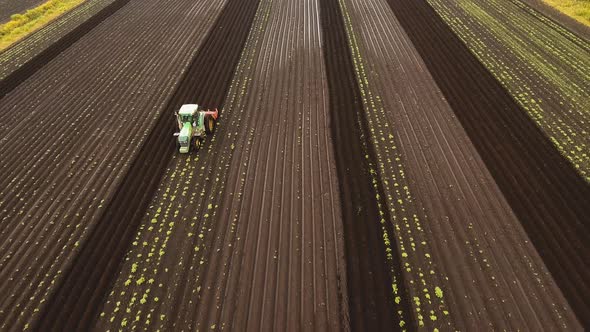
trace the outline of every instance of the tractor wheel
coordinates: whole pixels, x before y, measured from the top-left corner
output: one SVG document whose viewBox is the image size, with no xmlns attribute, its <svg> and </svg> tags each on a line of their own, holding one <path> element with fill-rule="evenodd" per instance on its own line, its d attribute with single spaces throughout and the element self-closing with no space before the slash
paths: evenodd
<svg viewBox="0 0 590 332">
<path fill-rule="evenodd" d="M 197 152 L 199 151 L 202 145 L 202 139 L 199 137 L 195 137 L 194 140 L 194 151 Z"/>
<path fill-rule="evenodd" d="M 205 126 L 205 130 L 208 135 L 212 134 L 215 132 L 216 124 L 216 120 L 213 116 L 208 114 L 208 115 L 205 116 L 204 121 Z"/>
</svg>

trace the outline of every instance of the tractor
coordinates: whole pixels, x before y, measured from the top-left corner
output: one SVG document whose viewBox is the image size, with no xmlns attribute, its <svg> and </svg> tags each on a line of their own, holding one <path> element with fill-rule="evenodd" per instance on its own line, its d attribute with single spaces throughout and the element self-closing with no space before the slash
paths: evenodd
<svg viewBox="0 0 590 332">
<path fill-rule="evenodd" d="M 177 147 L 180 153 L 188 153 L 192 147 L 195 152 L 200 149 L 205 136 L 209 134 L 213 134 L 215 130 L 218 117 L 218 110 L 203 110 L 196 104 L 184 104 L 175 114 L 179 131 L 173 135 L 177 138 Z"/>
</svg>

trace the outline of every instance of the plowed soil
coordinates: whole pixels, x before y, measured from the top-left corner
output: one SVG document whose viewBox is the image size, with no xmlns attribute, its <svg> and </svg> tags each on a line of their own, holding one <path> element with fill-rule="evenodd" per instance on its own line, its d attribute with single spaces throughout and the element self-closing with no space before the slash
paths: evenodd
<svg viewBox="0 0 590 332">
<path fill-rule="evenodd" d="M 65 50 L 108 17 L 130 1 L 128 0 L 87 0 L 72 10 L 56 18 L 53 22 L 34 32 L 8 49 L 0 52 L 0 97 L 4 96 Z"/>
<path fill-rule="evenodd" d="M 2 257 L 0 269 L 3 299 L 0 305 L 2 328 L 12 327 L 17 328 L 34 324 L 73 269 L 78 255 L 93 236 L 101 236 L 93 230 L 105 227 L 102 217 L 108 214 L 117 190 L 131 167 L 190 62 L 224 4 L 218 1 L 176 3 L 164 6 L 158 2 L 139 1 L 128 4 L 88 33 L 4 97 L 0 107 L 0 147 L 2 231 L 0 236 Z M 37 249 L 45 254 L 33 260 L 28 259 Z M 162 162 L 161 158 L 149 159 L 147 165 Z M 161 52 L 153 53 L 153 45 L 161 45 Z M 29 151 L 25 156 L 16 151 Z M 133 30 L 133 25 L 143 28 Z"/>
<path fill-rule="evenodd" d="M 260 4 L 232 84 L 224 104 L 220 126 L 214 137 L 197 157 L 175 156 L 169 164 L 131 250 L 98 321 L 97 330 L 109 329 L 128 321 L 131 327 L 148 325 L 152 329 L 177 329 L 242 328 L 251 330 L 320 329 L 343 329 L 347 323 L 340 318 L 347 313 L 343 290 L 346 284 L 343 258 L 338 196 L 329 135 L 327 99 L 322 94 L 326 86 L 318 33 L 319 19 L 316 2 L 300 5 L 294 2 L 262 0 Z M 156 240 L 160 231 L 151 227 L 153 220 L 164 223 L 166 236 L 163 244 Z M 159 259 L 139 261 L 135 257 L 148 255 L 152 252 L 164 252 Z M 171 197 L 167 188 L 182 188 L 177 197 Z M 145 294 L 143 305 L 133 300 L 134 294 Z M 138 279 L 154 280 L 152 284 L 131 282 Z M 145 315 L 146 311 L 157 313 L 155 320 Z M 194 178 L 178 176 L 193 172 Z"/>
<path fill-rule="evenodd" d="M 359 41 L 357 62 L 364 62 L 364 87 L 373 97 L 367 117 L 375 123 L 383 123 L 380 135 L 394 137 L 394 146 L 399 148 L 391 153 L 375 141 L 377 152 L 384 160 L 395 159 L 403 165 L 408 189 L 414 198 L 404 205 L 406 210 L 415 208 L 413 224 L 401 222 L 407 215 L 402 204 L 391 202 L 391 210 L 397 215 L 392 220 L 396 230 L 403 265 L 411 268 L 404 272 L 411 298 L 421 303 L 413 306 L 419 325 L 440 327 L 442 317 L 428 317 L 421 312 L 437 312 L 436 303 L 423 293 L 438 284 L 443 288 L 445 306 L 450 313 L 449 324 L 455 328 L 471 330 L 484 324 L 496 329 L 530 328 L 537 329 L 551 325 L 557 328 L 578 326 L 575 317 L 519 222 L 487 167 L 508 166 L 522 158 L 494 153 L 495 161 L 488 166 L 469 136 L 473 129 L 458 121 L 468 114 L 480 120 L 476 124 L 494 128 L 497 120 L 488 118 L 498 112 L 497 106 L 509 113 L 511 125 L 503 124 L 502 129 L 513 125 L 523 131 L 525 123 L 517 123 L 518 115 L 526 116 L 485 70 L 476 70 L 478 63 L 463 45 L 453 42 L 453 35 L 440 24 L 431 29 L 423 27 L 436 24 L 438 17 L 426 3 L 406 2 L 365 1 L 349 3 L 350 23 Z M 503 173 L 526 183 L 537 176 L 535 168 L 515 167 Z M 426 253 L 410 250 L 404 255 L 403 248 L 413 241 L 427 243 L 430 247 Z M 485 134 L 486 143 L 499 147 L 505 134 L 492 132 Z M 576 180 L 568 188 L 585 191 L 584 181 L 570 169 L 570 178 Z M 453 104 L 447 103 L 438 87 L 444 87 L 446 93 L 453 93 L 462 101 Z M 569 213 L 573 209 L 585 209 L 572 202 L 566 209 L 553 209 L 556 215 Z M 385 197 L 389 196 L 386 181 L 390 182 L 387 168 L 382 167 L 380 177 L 384 181 Z M 492 94 L 495 102 L 486 102 L 480 91 Z M 515 140 L 510 140 L 502 150 L 507 151 L 514 149 Z M 544 157 L 555 156 L 555 150 L 545 150 Z M 430 276 L 421 278 L 420 271 L 431 271 Z M 536 203 L 544 206 L 553 203 L 548 197 L 546 201 Z M 523 195 L 516 202 L 526 202 L 531 199 Z M 537 131 L 527 135 L 534 143 Z M 548 222 L 550 216 L 546 215 L 537 223 Z M 532 278 L 538 278 L 538 284 L 527 283 Z M 380 117 L 380 104 L 386 110 Z M 432 263 L 421 256 L 433 257 Z M 481 126 L 476 133 L 484 136 Z M 529 205 L 527 218 L 532 218 Z M 548 140 L 541 136 L 542 141 L 549 145 Z M 562 167 L 568 168 L 562 157 Z"/>
<path fill-rule="evenodd" d="M 130 176 L 126 177 L 114 196 L 112 204 L 99 222 L 99 226 L 88 240 L 87 244 L 74 263 L 67 280 L 54 296 L 56 302 L 50 306 L 49 312 L 41 320 L 46 328 L 51 321 L 55 330 L 88 329 L 100 308 L 101 301 L 108 293 L 108 287 L 113 281 L 118 267 L 143 215 L 135 213 L 146 209 L 158 179 L 162 177 L 166 161 L 172 157 L 174 146 L 170 141 L 170 132 L 174 131 L 173 123 L 170 119 L 172 115 L 182 104 L 189 103 L 193 100 L 200 100 L 207 106 L 221 108 L 229 86 L 250 26 L 257 8 L 257 2 L 230 1 L 226 4 L 182 79 L 164 111 L 160 116 L 143 148 L 129 171 Z M 155 163 L 152 159 L 153 155 L 162 156 Z M 95 248 L 107 248 L 97 252 Z M 226 22 L 234 22 L 230 27 Z"/>
<path fill-rule="evenodd" d="M 385 326 L 399 327 L 393 314 L 394 300 L 391 288 L 394 279 L 401 279 L 401 262 L 393 262 L 396 273 L 393 277 L 388 273 L 385 247 L 383 243 L 380 224 L 379 204 L 384 204 L 383 200 L 374 200 L 379 191 L 371 185 L 370 166 L 365 159 L 365 155 L 369 155 L 375 160 L 374 151 L 363 141 L 363 137 L 369 130 L 363 115 L 363 103 L 354 71 L 353 61 L 348 46 L 342 13 L 337 0 L 321 1 L 322 25 L 332 121 L 332 127 L 341 197 L 343 204 L 342 222 L 344 227 L 351 329 L 356 330 L 375 330 Z M 403 303 L 400 309 L 405 310 L 411 307 L 409 303 Z M 403 298 L 406 302 L 409 298 L 403 294 Z M 408 326 L 413 327 L 413 323 L 409 322 Z M 412 317 L 406 313 L 405 317 Z"/>
<path fill-rule="evenodd" d="M 590 269 L 584 262 L 590 249 L 590 228 L 586 220 L 590 210 L 585 198 L 590 196 L 590 184 L 577 174 L 574 166 L 557 150 L 548 137 L 551 133 L 545 126 L 536 124 L 515 102 L 518 97 L 509 95 L 482 64 L 476 61 L 467 61 L 474 57 L 461 41 L 451 31 L 443 29 L 447 26 L 426 2 L 415 2 L 403 8 L 399 3 L 391 2 L 395 12 L 411 11 L 424 18 L 432 28 L 429 33 L 415 27 L 417 19 L 399 15 L 400 20 L 442 91 L 483 159 L 504 196 L 518 217 L 519 221 L 574 311 L 588 326 L 590 314 L 590 305 L 584 297 L 590 290 L 586 281 L 590 276 Z M 581 93 L 565 94 L 563 102 L 553 103 L 555 91 L 547 81 L 539 78 L 536 82 L 530 84 L 529 92 L 540 96 L 545 118 L 558 117 L 557 122 L 564 126 L 581 126 L 576 130 L 566 131 L 583 144 L 588 144 L 586 112 L 583 106 L 574 106 L 577 100 L 584 104 L 590 97 L 587 88 L 588 80 L 580 80 Z M 564 75 L 574 75 L 577 71 L 575 61 L 564 63 L 556 60 L 550 64 Z M 512 61 L 508 68 L 518 68 L 523 65 L 521 59 L 506 52 L 506 61 Z M 566 36 L 556 40 L 554 44 L 570 42 L 571 34 L 552 28 L 547 31 Z M 581 39 L 573 43 L 577 49 L 590 49 L 588 41 Z M 523 18 L 532 19 L 528 8 L 515 7 L 524 13 Z M 525 21 L 510 22 L 506 24 L 521 24 L 525 26 L 537 26 Z M 530 28 L 536 36 L 542 33 L 536 28 Z M 543 51 L 549 53 L 553 45 L 547 41 L 549 46 Z M 535 24 L 554 25 L 543 21 Z M 584 159 L 588 155 L 578 152 Z M 547 60 L 553 56 L 546 55 Z"/>
<path fill-rule="evenodd" d="M 542 330 L 580 330 L 588 316 L 585 253 L 590 240 L 584 217 L 590 214 L 588 184 L 525 112 L 425 1 L 370 0 L 217 0 L 195 1 L 116 0 L 89 20 L 68 31 L 46 50 L 15 64 L 8 79 L 0 81 L 0 330 L 6 330 L 311 330 Z M 207 137 L 200 151 L 181 156 L 174 147 L 174 111 L 187 102 L 221 110 L 216 134 Z"/>
</svg>

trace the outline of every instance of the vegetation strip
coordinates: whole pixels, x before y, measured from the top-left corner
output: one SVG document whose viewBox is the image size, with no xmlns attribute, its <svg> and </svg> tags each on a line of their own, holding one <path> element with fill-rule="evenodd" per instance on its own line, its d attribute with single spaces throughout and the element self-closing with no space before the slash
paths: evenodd
<svg viewBox="0 0 590 332">
<path fill-rule="evenodd" d="M 13 14 L 10 21 L 0 25 L 0 52 L 16 42 L 24 38 L 33 32 L 44 26 L 59 16 L 82 3 L 85 0 L 50 0 L 35 8 L 28 10 L 22 14 Z"/>
<path fill-rule="evenodd" d="M 587 26 L 590 26 L 590 2 L 583 0 L 542 0 L 546 3 L 567 15 L 584 24 Z"/>
</svg>

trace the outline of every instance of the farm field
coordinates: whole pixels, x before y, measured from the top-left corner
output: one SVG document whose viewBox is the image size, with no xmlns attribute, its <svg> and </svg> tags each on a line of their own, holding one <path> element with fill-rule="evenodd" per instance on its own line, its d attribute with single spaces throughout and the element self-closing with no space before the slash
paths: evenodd
<svg viewBox="0 0 590 332">
<path fill-rule="evenodd" d="M 550 20 L 545 18 L 529 7 L 519 1 L 491 1 L 484 4 L 476 2 L 463 2 L 452 5 L 447 1 L 428 0 L 433 7 L 492 74 L 496 77 L 551 140 L 562 154 L 568 159 L 586 180 L 590 182 L 590 155 L 585 153 L 588 149 L 588 106 L 590 102 L 590 75 L 586 69 L 590 66 L 590 46 L 587 42 Z"/>
<path fill-rule="evenodd" d="M 336 218 L 339 210 L 335 173 L 330 167 L 331 155 L 328 149 L 327 102 L 321 94 L 324 84 L 318 30 L 311 28 L 318 25 L 317 2 L 309 0 L 304 7 L 290 1 L 261 0 L 232 83 L 225 101 L 212 99 L 211 103 L 223 103 L 223 122 L 206 152 L 195 157 L 174 157 L 142 223 L 132 249 L 102 313 L 96 330 L 115 329 L 126 321 L 132 327 L 154 329 L 222 329 L 275 330 L 311 328 L 338 330 L 342 328 L 339 318 L 345 310 L 339 300 L 342 261 L 341 244 L 335 236 L 342 232 Z M 164 220 L 166 235 L 162 244 L 152 241 L 160 233 L 151 227 L 160 217 Z M 173 256 L 164 255 L 153 262 L 143 262 L 137 257 L 168 250 L 171 243 Z M 229 1 L 225 10 L 242 5 L 242 1 Z M 154 280 L 153 285 L 135 282 L 139 279 Z M 194 76 L 201 77 L 202 66 L 197 68 Z M 183 178 L 183 174 L 194 174 L 193 178 Z M 179 307 L 183 315 L 175 314 Z M 147 302 L 138 301 L 143 295 Z M 209 103 L 206 95 L 201 99 Z"/>
<path fill-rule="evenodd" d="M 377 154 L 377 171 L 394 228 L 393 237 L 402 256 L 402 278 L 406 284 L 418 326 L 435 328 L 447 323 L 461 330 L 473 330 L 484 324 L 497 329 L 525 328 L 538 329 L 555 324 L 555 328 L 564 327 L 562 310 L 544 313 L 545 323 L 533 317 L 542 308 L 561 307 L 565 302 L 557 288 L 551 285 L 552 280 L 520 225 L 454 114 L 442 95 L 394 14 L 422 13 L 411 6 L 392 5 L 395 11 L 388 11 L 387 1 L 345 2 L 341 3 L 356 64 L 359 86 L 366 96 L 365 108 L 370 130 L 375 130 L 373 143 Z M 527 275 L 536 275 L 538 283 L 516 286 L 514 281 L 528 279 Z M 437 286 L 444 290 L 445 296 L 435 296 Z M 498 314 L 498 300 L 505 314 Z"/>
<path fill-rule="evenodd" d="M 590 100 L 590 81 L 586 69 L 590 66 L 590 44 L 519 1 L 491 2 L 447 10 L 450 3 L 429 0 L 431 5 L 461 40 L 529 116 L 520 120 L 521 114 L 514 116 L 507 111 L 496 114 L 489 112 L 471 120 L 457 112 L 465 128 L 472 131 L 471 136 L 483 157 L 491 159 L 487 164 L 548 267 L 579 316 L 586 317 L 590 309 L 578 290 L 588 287 L 583 281 L 588 279 L 590 270 L 574 268 L 584 260 L 585 252 L 589 249 L 587 238 L 589 231 L 585 221 L 588 209 L 583 198 L 588 196 L 589 185 L 586 168 L 589 160 L 588 145 L 590 141 L 588 121 Z M 483 126 L 474 122 L 488 119 L 486 125 L 499 136 L 506 137 L 507 143 L 490 146 L 489 138 L 479 134 Z M 569 166 L 547 146 L 546 137 L 568 161 Z M 572 171 L 572 167 L 586 180 L 585 184 Z M 531 213 L 536 207 L 545 207 L 544 212 Z M 502 154 L 492 153 L 490 149 L 502 149 Z M 472 82 L 482 82 L 481 75 Z M 515 172 L 522 172 L 522 176 L 514 177 Z M 561 257 L 570 257 L 571 261 L 564 261 Z M 463 100 L 457 100 L 455 104 L 464 104 Z M 500 23 L 497 17 L 506 17 Z M 476 104 L 479 110 L 486 106 Z M 497 96 L 493 102 L 500 104 Z M 448 77 L 448 71 L 440 74 Z M 460 59 L 455 51 L 454 58 Z M 529 195 L 534 191 L 537 197 Z"/>
<path fill-rule="evenodd" d="M 62 286 L 61 280 L 74 263 L 78 253 L 87 241 L 98 235 L 93 230 L 113 220 L 103 214 L 111 199 L 129 171 L 133 160 L 166 104 L 168 97 L 197 49 L 185 39 L 200 43 L 224 4 L 219 1 L 179 4 L 172 4 L 167 8 L 158 3 L 140 1 L 124 7 L 42 68 L 2 99 L 0 127 L 0 165 L 3 175 L 1 179 L 2 245 L 1 275 L 3 300 L 0 306 L 2 329 L 11 326 L 27 326 L 40 314 L 42 309 L 51 307 L 48 296 Z M 153 177 L 149 167 L 140 167 L 138 175 L 148 180 Z M 178 25 L 171 25 L 168 21 L 181 13 L 189 13 L 185 21 L 178 21 Z M 156 54 L 151 51 L 153 42 L 162 43 L 163 54 Z M 29 259 L 36 249 L 46 254 L 38 260 Z M 143 26 L 133 34 L 120 33 L 136 25 Z M 30 137 L 26 130 L 42 131 L 47 134 Z M 115 200 L 132 210 L 138 206 L 122 200 Z M 200 22 L 186 29 L 188 20 Z M 29 150 L 32 152 L 25 156 L 14 152 Z M 51 139 L 46 139 L 52 130 L 57 134 Z M 163 56 L 167 58 L 166 62 L 156 61 Z M 110 104 L 119 97 L 120 103 Z M 95 45 L 110 45 L 98 49 Z M 126 121 L 131 117 L 138 121 Z M 122 213 L 117 218 L 126 218 Z M 94 71 L 99 74 L 89 76 Z M 26 224 L 21 217 L 26 216 Z"/>
<path fill-rule="evenodd" d="M 400 330 L 581 330 L 590 323 L 587 254 L 590 233 L 585 220 L 590 213 L 589 96 L 590 45 L 585 36 L 557 23 L 523 1 L 361 0 L 207 0 L 203 1 L 91 0 L 0 54 L 0 330 Z M 217 129 L 199 151 L 181 155 L 174 146 L 174 111 L 187 102 L 221 110 Z"/>
</svg>

